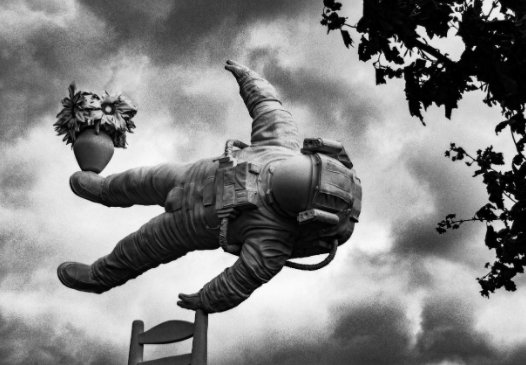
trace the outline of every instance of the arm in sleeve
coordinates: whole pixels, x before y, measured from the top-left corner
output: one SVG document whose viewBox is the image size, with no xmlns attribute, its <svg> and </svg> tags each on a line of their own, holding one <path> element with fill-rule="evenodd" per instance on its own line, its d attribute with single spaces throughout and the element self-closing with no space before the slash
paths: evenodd
<svg viewBox="0 0 526 365">
<path fill-rule="evenodd" d="M 249 71 L 246 75 L 238 80 L 241 95 L 253 120 L 252 127 L 251 142 L 252 146 L 280 146 L 295 150 L 299 150 L 301 146 L 298 133 L 297 125 L 290 113 L 283 108 L 276 91 L 274 87 L 266 80 L 253 71 Z"/>
<path fill-rule="evenodd" d="M 226 270 L 203 287 L 199 294 L 205 310 L 209 313 L 226 311 L 238 305 L 250 296 L 253 291 L 271 279 L 281 270 L 292 251 L 292 244 L 287 233 L 277 233 L 273 231 L 266 231 L 257 236 L 247 239 L 243 247 L 239 258 L 234 265 Z"/>
</svg>

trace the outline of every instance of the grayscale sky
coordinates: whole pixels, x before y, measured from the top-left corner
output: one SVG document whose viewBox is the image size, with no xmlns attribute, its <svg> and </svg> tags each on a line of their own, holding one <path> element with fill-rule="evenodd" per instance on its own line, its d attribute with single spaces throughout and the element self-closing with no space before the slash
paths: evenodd
<svg viewBox="0 0 526 365">
<path fill-rule="evenodd" d="M 301 137 L 325 137 L 344 141 L 364 186 L 363 212 L 352 239 L 342 246 L 332 265 L 312 274 L 286 269 L 237 308 L 225 313 L 210 315 L 209 354 L 210 364 L 358 364 L 523 364 L 526 357 L 526 288 L 524 276 L 517 279 L 517 293 L 500 292 L 487 299 L 481 297 L 476 279 L 486 273 L 483 265 L 494 257 L 483 245 L 485 225 L 474 224 L 440 237 L 433 228 L 449 212 L 468 218 L 487 201 L 484 186 L 467 166 L 443 158 L 451 141 L 471 151 L 493 144 L 496 150 L 511 151 L 510 140 L 494 134 L 494 125 L 502 119 L 498 110 L 486 107 L 477 93 L 466 96 L 450 122 L 437 107 L 426 112 L 427 128 L 409 116 L 401 81 L 375 87 L 373 65 L 358 61 L 356 49 L 346 50 L 339 34 L 328 34 L 319 23 L 323 1 L 233 0 L 198 1 L 2 0 L 0 12 L 0 364 L 125 364 L 132 320 L 143 319 L 147 328 L 167 319 L 193 320 L 193 313 L 175 306 L 178 293 L 194 293 L 236 260 L 222 251 L 195 252 L 100 296 L 63 288 L 56 276 L 56 267 L 65 260 L 89 263 L 110 252 L 117 241 L 163 211 L 161 207 L 106 208 L 78 198 L 69 190 L 68 179 L 78 168 L 71 149 L 56 138 L 52 125 L 73 79 L 81 90 L 122 92 L 138 105 L 135 133 L 128 136 L 129 148 L 117 151 L 103 175 L 119 172 L 133 167 L 173 161 L 188 162 L 220 154 L 228 137 L 249 141 L 251 122 L 234 79 L 223 67 L 227 58 L 246 64 L 274 84 L 298 123 Z M 145 356 L 154 357 L 189 350 L 189 344 L 148 349 Z M 345 14 L 353 24 L 361 15 L 361 1 L 343 1 Z M 439 45 L 455 57 L 464 46 L 453 37 Z"/>
</svg>

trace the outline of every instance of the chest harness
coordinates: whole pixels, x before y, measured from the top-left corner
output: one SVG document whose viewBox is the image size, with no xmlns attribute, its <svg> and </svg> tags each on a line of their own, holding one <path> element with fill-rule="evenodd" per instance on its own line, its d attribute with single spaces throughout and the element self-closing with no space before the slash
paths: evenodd
<svg viewBox="0 0 526 365">
<path fill-rule="evenodd" d="M 334 259 L 339 243 L 339 238 L 345 242 L 351 235 L 361 210 L 361 185 L 352 168 L 353 166 L 341 142 L 319 138 L 306 138 L 301 153 L 314 156 L 317 167 L 315 189 L 311 195 L 307 209 L 298 214 L 297 220 L 300 225 L 307 225 L 318 230 L 319 234 L 323 239 L 319 242 L 326 253 L 329 248 L 328 256 L 322 261 L 316 264 L 304 264 L 288 261 L 284 265 L 298 270 L 311 271 L 320 269 L 326 266 Z M 225 252 L 237 255 L 241 252 L 242 246 L 228 244 L 227 237 L 229 219 L 237 216 L 240 211 L 257 209 L 257 179 L 262 167 L 248 162 L 239 163 L 233 155 L 234 147 L 241 149 L 248 147 L 244 142 L 231 139 L 226 142 L 224 154 L 218 160 L 219 168 L 216 174 L 216 201 L 215 208 L 220 221 L 219 244 Z"/>
</svg>

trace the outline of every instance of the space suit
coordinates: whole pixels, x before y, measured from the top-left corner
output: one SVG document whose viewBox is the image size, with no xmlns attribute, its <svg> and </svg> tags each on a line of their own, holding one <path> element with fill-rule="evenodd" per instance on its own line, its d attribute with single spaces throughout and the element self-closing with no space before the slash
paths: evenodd
<svg viewBox="0 0 526 365">
<path fill-rule="evenodd" d="M 288 259 L 328 253 L 331 240 L 341 244 L 349 239 L 361 209 L 361 185 L 343 148 L 324 152 L 322 148 L 302 150 L 296 124 L 290 113 L 283 108 L 274 88 L 256 73 L 233 61 L 227 61 L 225 68 L 234 75 L 240 87 L 240 93 L 253 119 L 250 145 L 215 159 L 210 158 L 187 164 L 166 164 L 150 167 L 140 167 L 104 178 L 92 172 L 76 172 L 70 179 L 71 190 L 80 197 L 111 207 L 128 207 L 136 204 L 164 206 L 165 211 L 119 242 L 110 254 L 97 260 L 91 266 L 67 261 L 58 267 L 58 275 L 61 282 L 68 287 L 85 292 L 101 293 L 120 285 L 154 267 L 177 259 L 194 250 L 210 250 L 219 248 L 220 235 L 232 247 L 239 247 L 235 254 L 240 257 L 234 264 L 209 282 L 197 293 L 189 295 L 180 294 L 179 306 L 193 310 L 202 309 L 209 313 L 225 311 L 238 305 L 249 297 L 253 291 L 274 277 L 286 264 Z M 228 221 L 228 231 L 221 231 L 221 225 Z"/>
</svg>

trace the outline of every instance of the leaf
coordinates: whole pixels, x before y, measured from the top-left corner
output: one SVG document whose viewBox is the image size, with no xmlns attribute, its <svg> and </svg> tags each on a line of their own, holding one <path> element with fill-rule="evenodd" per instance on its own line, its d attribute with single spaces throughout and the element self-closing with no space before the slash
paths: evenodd
<svg viewBox="0 0 526 365">
<path fill-rule="evenodd" d="M 385 70 L 381 68 L 375 68 L 376 81 L 376 85 L 385 84 L 386 84 L 385 76 Z"/>
<path fill-rule="evenodd" d="M 348 49 L 350 45 L 352 47 L 353 45 L 353 41 L 351 37 L 350 36 L 349 32 L 346 30 L 341 30 L 341 34 L 345 45 Z"/>
<path fill-rule="evenodd" d="M 512 159 L 513 164 L 518 166 L 521 165 L 524 160 L 524 157 L 520 154 L 518 154 L 514 156 L 513 161 Z"/>
<path fill-rule="evenodd" d="M 493 221 L 493 220 L 497 219 L 497 216 L 491 211 L 497 209 L 490 203 L 488 203 L 477 211 L 475 214 L 475 217 L 480 220 L 485 220 L 489 222 Z"/>
<path fill-rule="evenodd" d="M 421 113 L 421 106 L 420 97 L 421 91 L 415 76 L 413 67 L 408 66 L 404 70 L 404 76 L 406 83 L 405 91 L 410 113 L 410 115 L 418 117 L 423 124 L 423 117 Z"/>
<path fill-rule="evenodd" d="M 490 249 L 495 249 L 498 245 L 497 239 L 497 235 L 493 227 L 494 226 L 488 225 L 485 237 L 485 242 L 486 246 Z"/>
<path fill-rule="evenodd" d="M 443 234 L 446 233 L 446 229 L 445 229 L 441 227 L 437 227 L 436 230 L 439 234 Z"/>
<path fill-rule="evenodd" d="M 524 269 L 521 261 L 519 260 L 514 260 L 513 263 L 514 270 L 519 273 L 524 273 Z"/>
<path fill-rule="evenodd" d="M 323 2 L 324 6 L 328 8 L 333 11 L 336 11 L 341 10 L 342 4 L 333 0 L 324 0 Z"/>
<path fill-rule="evenodd" d="M 497 135 L 507 126 L 509 125 L 510 121 L 508 120 L 501 122 L 496 126 L 495 131 Z"/>
<path fill-rule="evenodd" d="M 506 281 L 505 280 L 504 287 L 507 291 L 516 291 L 516 286 L 514 282 L 510 280 Z"/>
<path fill-rule="evenodd" d="M 519 141 L 517 141 L 516 145 L 518 150 L 522 152 L 523 150 L 524 152 L 524 148 L 526 143 L 526 137 L 522 137 Z"/>
</svg>

